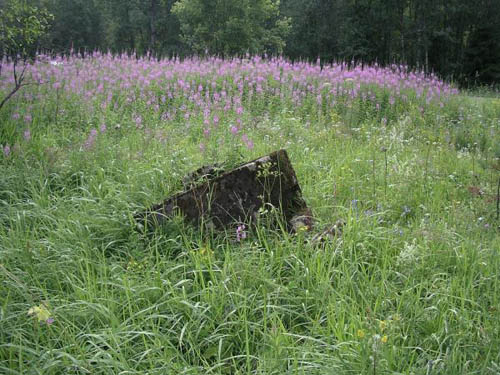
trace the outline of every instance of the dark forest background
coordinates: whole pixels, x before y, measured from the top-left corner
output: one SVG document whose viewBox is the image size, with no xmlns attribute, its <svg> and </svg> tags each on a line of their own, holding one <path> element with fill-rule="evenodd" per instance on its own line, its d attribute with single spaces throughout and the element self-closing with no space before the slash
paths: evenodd
<svg viewBox="0 0 500 375">
<path fill-rule="evenodd" d="M 465 85 L 484 84 L 497 84 L 500 80 L 500 0 L 231 0 L 25 0 L 32 6 L 46 10 L 54 16 L 47 31 L 36 48 L 64 54 L 72 50 L 81 53 L 97 50 L 124 53 L 150 54 L 156 57 L 184 56 L 194 54 L 214 54 L 226 57 L 248 53 L 253 54 L 283 55 L 292 59 L 313 60 L 320 58 L 322 63 L 341 61 L 368 64 L 377 63 L 382 65 L 403 63 L 413 68 L 436 72 L 443 77 Z M 10 0 L 0 0 L 0 6 L 7 6 Z"/>
</svg>

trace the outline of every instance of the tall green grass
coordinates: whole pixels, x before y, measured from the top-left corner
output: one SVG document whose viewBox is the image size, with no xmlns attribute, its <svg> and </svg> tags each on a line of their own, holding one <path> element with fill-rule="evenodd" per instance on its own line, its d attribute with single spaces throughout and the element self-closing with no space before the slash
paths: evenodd
<svg viewBox="0 0 500 375">
<path fill-rule="evenodd" d="M 496 206 L 500 148 L 500 106 L 493 100 L 476 101 L 465 97 L 455 97 L 443 108 L 431 106 L 423 115 L 417 105 L 393 106 L 387 126 L 360 102 L 358 107 L 332 109 L 327 113 L 298 113 L 286 106 L 263 107 L 246 121 L 255 146 L 251 151 L 229 137 L 212 137 L 205 152 L 199 151 L 199 136 L 187 131 L 179 119 L 169 122 L 167 143 L 156 141 L 147 133 L 123 124 L 109 112 L 106 134 L 99 134 L 92 150 L 81 149 L 90 127 L 76 127 L 69 123 L 40 123 L 30 142 L 19 140 L 15 151 L 0 161 L 0 374 L 216 374 L 498 374 L 500 370 L 500 242 Z M 182 176 L 208 162 L 251 159 L 279 148 L 287 148 L 306 199 L 319 221 L 312 234 L 291 234 L 262 226 L 250 230 L 246 239 L 236 242 L 236 233 L 208 233 L 175 220 L 149 234 L 136 230 L 133 214 L 180 190 Z M 340 218 L 346 222 L 342 236 L 318 246 L 307 240 L 317 231 Z M 50 325 L 27 313 L 37 306 L 46 310 L 54 321 Z M 4 114 L 4 128 L 16 131 L 14 123 Z M 21 97 L 16 104 L 23 109 Z"/>
</svg>

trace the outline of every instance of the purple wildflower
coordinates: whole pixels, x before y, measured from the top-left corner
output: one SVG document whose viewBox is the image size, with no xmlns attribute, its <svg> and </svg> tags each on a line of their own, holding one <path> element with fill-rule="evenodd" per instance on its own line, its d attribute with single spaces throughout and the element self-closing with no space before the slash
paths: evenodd
<svg viewBox="0 0 500 375">
<path fill-rule="evenodd" d="M 243 224 L 242 224 L 238 226 L 236 230 L 236 240 L 239 242 L 247 237 L 246 230 L 245 232 L 246 226 Z"/>
<path fill-rule="evenodd" d="M 88 137 L 84 143 L 84 149 L 88 150 L 92 148 L 94 148 L 93 147 L 95 143 L 97 134 L 97 130 L 92 128 Z"/>
<path fill-rule="evenodd" d="M 138 129 L 142 127 L 142 117 L 139 115 L 135 118 L 136 128 L 138 128 Z"/>
<path fill-rule="evenodd" d="M 242 136 L 242 140 L 246 145 L 249 150 L 253 149 L 254 145 L 253 141 L 250 140 L 246 134 L 243 134 Z"/>
<path fill-rule="evenodd" d="M 8 157 L 10 155 L 11 151 L 11 149 L 9 145 L 8 144 L 3 147 L 3 153 L 5 157 Z"/>
<path fill-rule="evenodd" d="M 29 129 L 26 129 L 23 134 L 23 136 L 24 140 L 28 142 L 29 141 L 31 140 L 31 133 Z"/>
<path fill-rule="evenodd" d="M 401 215 L 402 218 L 408 216 L 411 212 L 411 207 L 410 209 L 407 205 L 403 206 L 403 211 Z"/>
<path fill-rule="evenodd" d="M 353 199 L 351 202 L 351 206 L 353 209 L 353 210 L 357 211 L 358 207 L 358 202 L 360 202 L 356 199 Z"/>
</svg>

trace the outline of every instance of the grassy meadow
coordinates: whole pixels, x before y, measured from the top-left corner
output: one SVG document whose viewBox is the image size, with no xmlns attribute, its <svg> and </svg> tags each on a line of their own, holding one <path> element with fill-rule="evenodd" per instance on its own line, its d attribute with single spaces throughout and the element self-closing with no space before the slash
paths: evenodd
<svg viewBox="0 0 500 375">
<path fill-rule="evenodd" d="M 497 186 L 500 176 L 500 99 L 471 97 L 433 76 L 407 70 L 404 66 L 372 67 L 294 63 L 278 58 L 155 60 L 95 54 L 87 57 L 50 58 L 43 55 L 27 69 L 29 83 L 0 111 L 0 374 L 495 374 L 500 374 L 500 239 L 497 212 Z M 182 177 L 201 166 L 217 162 L 235 165 L 281 148 L 287 150 L 307 202 L 318 221 L 312 232 L 292 234 L 264 225 L 238 233 L 216 233 L 187 225 L 176 219 L 152 232 L 139 231 L 132 216 L 182 189 Z M 340 218 L 346 222 L 342 235 L 319 246 L 308 239 Z M 12 86 L 12 66 L 4 62 L 0 90 L 5 95 Z M 275 215 L 272 208 L 260 216 Z"/>
</svg>

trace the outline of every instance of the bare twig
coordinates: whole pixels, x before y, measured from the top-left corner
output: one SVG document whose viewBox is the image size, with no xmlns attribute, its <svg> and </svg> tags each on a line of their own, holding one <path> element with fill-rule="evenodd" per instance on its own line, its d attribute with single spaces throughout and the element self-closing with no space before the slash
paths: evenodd
<svg viewBox="0 0 500 375">
<path fill-rule="evenodd" d="M 17 63 L 18 63 L 17 59 L 15 59 L 13 65 L 14 83 L 14 87 L 11 91 L 0 103 L 0 111 L 7 101 L 11 99 L 14 94 L 21 88 L 27 85 L 31 83 L 23 83 L 25 76 L 27 65 L 26 60 L 24 61 L 24 65 L 22 70 L 18 77 L 18 75 L 16 69 Z"/>
<path fill-rule="evenodd" d="M 17 86 L 18 78 L 17 79 L 16 69 L 17 63 L 17 59 L 15 59 L 13 65 L 13 70 L 14 78 L 16 86 Z"/>
<path fill-rule="evenodd" d="M 20 86 L 18 86 L 16 85 L 12 91 L 0 102 L 0 110 L 8 100 L 19 90 Z"/>
</svg>

